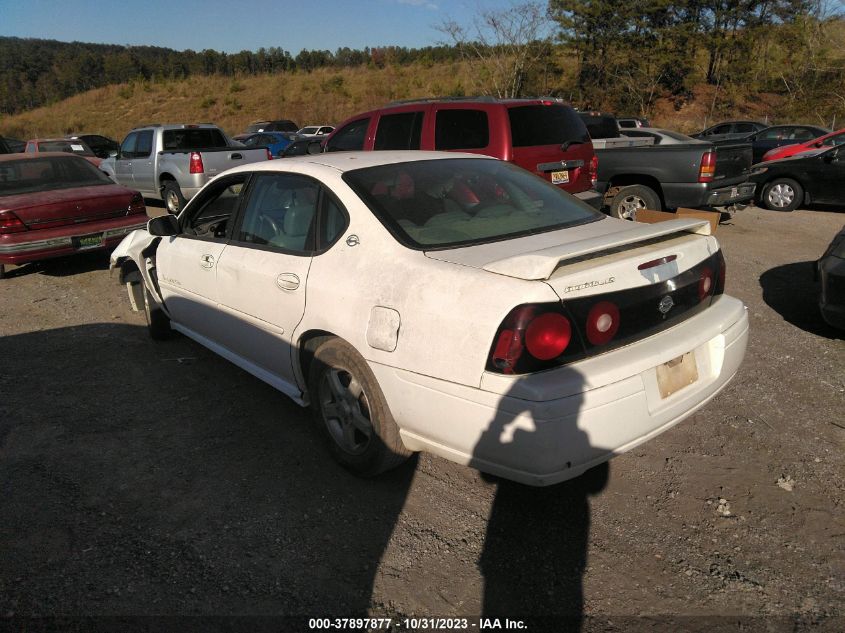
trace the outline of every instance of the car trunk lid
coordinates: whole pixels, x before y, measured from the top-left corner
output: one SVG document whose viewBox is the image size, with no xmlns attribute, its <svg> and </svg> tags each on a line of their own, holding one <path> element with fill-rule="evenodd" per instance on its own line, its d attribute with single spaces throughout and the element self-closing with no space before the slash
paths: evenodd
<svg viewBox="0 0 845 633">
<path fill-rule="evenodd" d="M 143 214 L 145 209 L 142 203 L 130 210 L 130 202 L 134 193 L 118 185 L 98 185 L 93 186 L 69 188 L 0 197 L 0 211 L 11 211 L 30 229 L 34 230 L 81 223 L 135 214 Z"/>
<path fill-rule="evenodd" d="M 638 258 L 661 248 L 654 246 L 671 239 L 691 234 L 710 235 L 710 222 L 693 219 L 681 219 L 653 224 L 642 224 L 608 218 L 601 221 L 555 231 L 506 241 L 461 248 L 426 252 L 427 257 L 457 264 L 479 268 L 489 272 L 527 280 L 546 280 L 560 294 L 568 294 L 563 290 L 568 286 L 586 284 L 582 290 L 588 290 L 597 278 L 594 273 L 602 265 L 601 258 L 611 258 L 605 262 L 613 267 L 619 263 L 619 256 L 636 249 Z M 564 268 L 571 269 L 584 278 L 582 282 L 557 272 Z"/>
</svg>

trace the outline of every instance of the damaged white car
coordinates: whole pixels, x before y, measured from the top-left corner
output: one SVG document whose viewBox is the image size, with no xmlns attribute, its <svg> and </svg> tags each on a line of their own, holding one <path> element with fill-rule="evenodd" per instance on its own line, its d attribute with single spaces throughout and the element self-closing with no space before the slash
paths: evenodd
<svg viewBox="0 0 845 633">
<path fill-rule="evenodd" d="M 176 329 L 310 408 L 334 458 L 358 475 L 373 475 L 401 463 L 413 452 L 423 450 L 529 485 L 547 485 L 569 479 L 665 431 L 702 406 L 728 383 L 744 358 L 749 322 L 742 302 L 724 294 L 725 262 L 707 221 L 679 220 L 647 225 L 608 218 L 532 174 L 507 163 L 471 154 L 385 152 L 327 154 L 248 165 L 226 172 L 205 186 L 179 214 L 150 219 L 147 230 L 130 234 L 111 256 L 135 308 L 145 310 L 152 338 L 161 339 Z"/>
</svg>

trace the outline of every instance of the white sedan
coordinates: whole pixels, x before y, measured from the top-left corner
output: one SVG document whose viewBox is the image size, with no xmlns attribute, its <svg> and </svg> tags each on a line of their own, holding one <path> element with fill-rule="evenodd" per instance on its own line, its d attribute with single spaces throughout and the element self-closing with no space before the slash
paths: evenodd
<svg viewBox="0 0 845 633">
<path fill-rule="evenodd" d="M 701 407 L 727 384 L 743 360 L 749 332 L 745 305 L 724 293 L 725 260 L 707 222 L 685 219 L 645 225 L 606 217 L 527 171 L 497 160 L 463 153 L 383 152 L 325 154 L 247 165 L 225 172 L 203 188 L 178 216 L 157 217 L 124 240 L 111 257 L 135 309 L 146 311 L 151 336 L 160 340 L 176 329 L 310 408 L 333 456 L 351 471 L 368 477 L 399 464 L 415 451 L 425 450 L 478 469 L 532 485 L 547 485 L 569 479 L 665 431 Z"/>
</svg>

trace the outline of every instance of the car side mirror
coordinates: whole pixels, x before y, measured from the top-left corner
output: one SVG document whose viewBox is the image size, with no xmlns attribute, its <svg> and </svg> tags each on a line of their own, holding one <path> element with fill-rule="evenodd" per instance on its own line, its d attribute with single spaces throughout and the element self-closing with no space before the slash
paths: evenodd
<svg viewBox="0 0 845 633">
<path fill-rule="evenodd" d="M 817 141 L 814 145 L 815 147 L 819 148 L 823 146 L 823 142 L 821 141 Z"/>
<path fill-rule="evenodd" d="M 180 232 L 177 216 L 170 214 L 149 219 L 147 226 L 147 230 L 150 235 L 164 237 L 178 235 Z"/>
<path fill-rule="evenodd" d="M 108 156 L 114 158 L 115 158 L 118 156 L 118 152 L 117 150 L 113 150 L 108 152 Z"/>
</svg>

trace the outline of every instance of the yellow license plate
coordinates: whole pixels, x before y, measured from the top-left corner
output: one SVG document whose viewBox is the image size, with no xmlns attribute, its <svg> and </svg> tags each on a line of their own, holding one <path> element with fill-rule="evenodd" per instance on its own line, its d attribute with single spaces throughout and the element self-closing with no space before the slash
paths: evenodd
<svg viewBox="0 0 845 633">
<path fill-rule="evenodd" d="M 663 399 L 692 384 L 698 380 L 698 374 L 694 352 L 690 352 L 661 365 L 656 368 L 658 388 Z"/>
<path fill-rule="evenodd" d="M 562 171 L 555 171 L 551 173 L 551 180 L 552 184 L 565 184 L 569 183 L 569 172 L 566 170 Z"/>
</svg>

